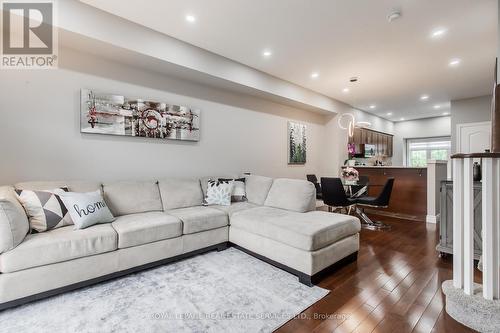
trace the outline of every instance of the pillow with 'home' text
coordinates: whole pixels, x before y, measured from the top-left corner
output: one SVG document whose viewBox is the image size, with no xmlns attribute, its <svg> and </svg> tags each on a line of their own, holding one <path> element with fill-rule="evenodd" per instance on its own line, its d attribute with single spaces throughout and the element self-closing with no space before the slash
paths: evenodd
<svg viewBox="0 0 500 333">
<path fill-rule="evenodd" d="M 113 222 L 115 219 L 103 198 L 101 192 L 98 190 L 94 192 L 82 193 L 67 192 L 60 196 L 62 200 L 67 208 L 75 226 L 75 229 L 83 229 L 96 224 L 107 223 Z"/>
</svg>

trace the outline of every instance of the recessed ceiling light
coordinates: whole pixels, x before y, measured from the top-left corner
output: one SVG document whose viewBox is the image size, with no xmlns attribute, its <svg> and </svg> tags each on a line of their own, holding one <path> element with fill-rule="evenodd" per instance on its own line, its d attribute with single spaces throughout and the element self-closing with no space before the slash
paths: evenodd
<svg viewBox="0 0 500 333">
<path fill-rule="evenodd" d="M 400 121 L 404 121 L 406 119 L 404 118 L 400 118 Z"/>
<path fill-rule="evenodd" d="M 436 109 L 440 109 L 441 107 L 441 105 L 434 105 L 433 108 Z"/>
<path fill-rule="evenodd" d="M 447 112 L 443 112 L 442 115 L 445 116 L 449 115 L 451 113 Z"/>
<path fill-rule="evenodd" d="M 435 29 L 431 34 L 431 37 L 434 38 L 438 38 L 442 37 L 446 34 L 447 30 L 446 28 L 437 28 L 439 29 Z"/>
<path fill-rule="evenodd" d="M 272 51 L 268 50 L 264 50 L 262 53 L 263 56 L 266 57 L 270 57 L 272 55 Z"/>
<path fill-rule="evenodd" d="M 393 114 L 392 112 L 389 112 L 385 115 L 390 116 L 394 115 Z"/>
<path fill-rule="evenodd" d="M 193 15 L 186 15 L 185 19 L 186 19 L 187 22 L 192 23 L 196 22 L 196 17 Z"/>
<path fill-rule="evenodd" d="M 310 75 L 312 76 L 310 77 L 314 79 L 319 77 L 319 73 L 318 72 L 314 72 Z"/>
<path fill-rule="evenodd" d="M 351 90 L 349 88 L 345 88 L 341 91 L 343 91 L 343 93 L 347 93 Z"/>
<path fill-rule="evenodd" d="M 426 101 L 429 99 L 429 95 L 423 95 L 419 98 L 421 99 L 419 100 Z"/>
<path fill-rule="evenodd" d="M 369 108 L 371 109 L 375 109 L 376 107 L 376 105 L 370 105 Z"/>
<path fill-rule="evenodd" d="M 461 62 L 461 60 L 457 58 L 455 58 L 451 60 L 450 59 L 449 66 L 454 67 L 458 66 Z"/>
</svg>

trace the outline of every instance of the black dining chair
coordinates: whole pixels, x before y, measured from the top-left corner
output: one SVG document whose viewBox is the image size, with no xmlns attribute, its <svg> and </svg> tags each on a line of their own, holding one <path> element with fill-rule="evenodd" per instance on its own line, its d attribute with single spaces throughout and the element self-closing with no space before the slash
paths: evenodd
<svg viewBox="0 0 500 333">
<path fill-rule="evenodd" d="M 306 175 L 306 177 L 309 182 L 313 183 L 316 189 L 316 198 L 318 199 L 322 199 L 322 190 L 321 186 L 318 182 L 317 176 L 313 174 L 310 174 Z"/>
<path fill-rule="evenodd" d="M 356 204 L 356 212 L 362 219 L 366 228 L 375 230 L 382 229 L 386 229 L 390 228 L 390 226 L 379 221 L 373 221 L 366 215 L 364 211 L 364 207 L 381 208 L 388 208 L 390 200 L 394 183 L 394 178 L 388 178 L 380 194 L 376 197 L 364 196 L 366 197 L 360 197 L 355 199 Z"/>
<path fill-rule="evenodd" d="M 339 208 L 341 212 L 343 208 L 347 210 L 347 214 L 350 214 L 351 209 L 355 206 L 356 202 L 355 200 L 348 198 L 341 180 L 340 178 L 335 178 L 321 177 L 321 184 L 323 199 L 324 204 L 328 206 L 328 211 L 331 212 L 335 211 Z"/>
</svg>

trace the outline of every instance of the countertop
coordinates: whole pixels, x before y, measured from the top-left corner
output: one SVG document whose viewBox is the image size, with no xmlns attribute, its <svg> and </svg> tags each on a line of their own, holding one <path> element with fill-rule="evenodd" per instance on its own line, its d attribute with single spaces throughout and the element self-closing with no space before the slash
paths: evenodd
<svg viewBox="0 0 500 333">
<path fill-rule="evenodd" d="M 355 170 L 357 168 L 377 168 L 382 169 L 386 168 L 399 169 L 427 169 L 427 167 L 415 167 L 397 166 L 364 166 L 360 165 L 358 166 L 354 166 Z"/>
</svg>

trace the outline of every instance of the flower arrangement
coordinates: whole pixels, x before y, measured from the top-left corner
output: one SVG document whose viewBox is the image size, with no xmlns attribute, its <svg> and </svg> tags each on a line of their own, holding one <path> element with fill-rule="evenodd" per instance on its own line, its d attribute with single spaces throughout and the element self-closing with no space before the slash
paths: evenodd
<svg viewBox="0 0 500 333">
<path fill-rule="evenodd" d="M 344 179 L 346 183 L 354 183 L 358 181 L 359 179 L 359 172 L 355 169 L 351 167 L 347 167 L 342 169 L 341 175 Z"/>
<path fill-rule="evenodd" d="M 349 159 L 352 159 L 354 156 L 356 152 L 355 145 L 355 144 L 350 143 L 352 144 L 348 144 L 348 153 Z"/>
</svg>

